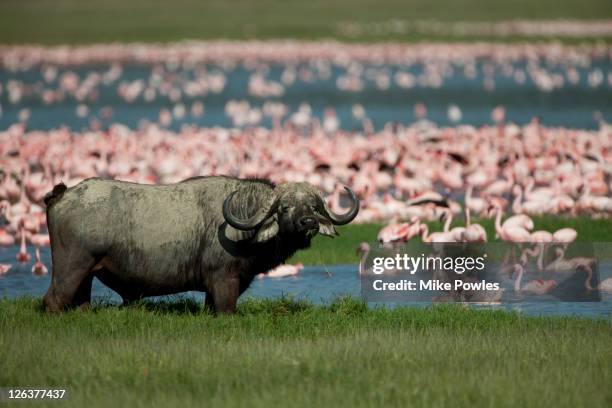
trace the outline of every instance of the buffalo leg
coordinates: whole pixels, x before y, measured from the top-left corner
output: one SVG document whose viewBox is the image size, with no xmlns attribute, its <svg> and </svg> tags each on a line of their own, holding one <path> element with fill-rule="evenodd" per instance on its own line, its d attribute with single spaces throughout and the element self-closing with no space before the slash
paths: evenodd
<svg viewBox="0 0 612 408">
<path fill-rule="evenodd" d="M 241 295 L 248 289 L 254 278 L 254 276 L 252 276 L 248 278 L 244 278 L 240 279 L 239 290 L 239 296 Z"/>
<path fill-rule="evenodd" d="M 205 310 L 209 312 L 214 312 L 215 308 L 215 305 L 213 296 L 211 291 L 207 291 L 206 294 L 204 306 Z"/>
<path fill-rule="evenodd" d="M 72 307 L 78 307 L 82 309 L 87 309 L 89 306 L 91 298 L 91 294 L 93 278 L 91 274 L 82 281 L 77 290 L 72 302 Z"/>
<path fill-rule="evenodd" d="M 211 291 L 214 304 L 214 311 L 218 314 L 233 314 L 236 309 L 236 305 L 239 294 L 239 278 L 229 278 L 220 282 L 216 282 Z"/>
<path fill-rule="evenodd" d="M 84 284 L 82 292 L 79 290 L 84 282 L 91 279 L 91 269 L 95 263 L 95 259 L 85 251 L 79 250 L 72 250 L 66 253 L 62 248 L 58 248 L 52 254 L 53 263 L 51 284 L 43 299 L 43 303 L 45 310 L 55 312 L 63 310 L 72 304 L 77 294 L 81 295 L 77 301 L 85 298 L 84 292 L 89 289 L 89 297 L 91 290 L 91 285 Z"/>
</svg>

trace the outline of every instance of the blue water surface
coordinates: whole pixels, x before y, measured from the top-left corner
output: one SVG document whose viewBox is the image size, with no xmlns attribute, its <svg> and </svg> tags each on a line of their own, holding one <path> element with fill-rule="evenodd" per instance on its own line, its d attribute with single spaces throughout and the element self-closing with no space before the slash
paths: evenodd
<svg viewBox="0 0 612 408">
<path fill-rule="evenodd" d="M 361 285 L 357 265 L 336 265 L 332 266 L 307 266 L 296 276 L 280 278 L 259 277 L 254 280 L 251 286 L 241 298 L 243 300 L 250 297 L 259 298 L 277 298 L 283 296 L 306 300 L 315 304 L 328 304 L 339 297 L 350 296 L 357 298 L 361 297 Z M 531 315 L 574 315 L 597 318 L 610 318 L 612 314 L 612 294 L 602 293 L 600 302 L 567 302 L 557 301 L 512 303 L 493 306 L 485 306 L 471 305 L 475 308 L 499 308 L 518 311 Z M 5 275 L 0 277 L 0 297 L 13 298 L 24 296 L 42 297 L 50 284 L 50 274 L 43 276 L 35 276 L 31 274 L 32 263 L 22 264 L 14 262 L 18 247 L 0 248 L 0 263 L 11 263 L 14 267 Z M 94 278 L 92 294 L 94 300 L 102 300 L 120 304 L 122 298 Z M 600 264 L 601 279 L 612 276 L 612 263 Z M 41 259 L 50 269 L 51 261 L 50 249 L 46 248 L 41 252 Z M 180 296 L 204 301 L 205 296 L 202 292 L 188 292 Z M 405 302 L 401 306 L 422 307 L 430 306 L 431 302 Z M 397 303 L 371 303 L 370 307 L 396 307 Z M 158 299 L 172 299 L 172 296 Z"/>
</svg>

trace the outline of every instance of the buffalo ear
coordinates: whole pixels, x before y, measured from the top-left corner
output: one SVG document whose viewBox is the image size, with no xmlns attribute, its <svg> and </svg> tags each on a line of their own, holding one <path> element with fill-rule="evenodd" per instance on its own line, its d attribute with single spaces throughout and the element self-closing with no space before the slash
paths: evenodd
<svg viewBox="0 0 612 408">
<path fill-rule="evenodd" d="M 332 237 L 332 238 L 338 235 L 339 235 L 333 224 L 329 221 L 321 221 L 320 219 L 319 226 L 319 234 L 326 236 Z"/>
<path fill-rule="evenodd" d="M 276 236 L 279 230 L 279 226 L 275 215 L 266 220 L 257 232 L 257 233 L 253 239 L 253 242 L 258 243 L 262 243 L 267 241 L 271 239 Z"/>
<path fill-rule="evenodd" d="M 247 231 L 239 230 L 231 226 L 226 224 L 225 229 L 225 236 L 230 240 L 234 242 L 242 241 L 251 239 L 255 235 L 255 231 Z"/>
</svg>

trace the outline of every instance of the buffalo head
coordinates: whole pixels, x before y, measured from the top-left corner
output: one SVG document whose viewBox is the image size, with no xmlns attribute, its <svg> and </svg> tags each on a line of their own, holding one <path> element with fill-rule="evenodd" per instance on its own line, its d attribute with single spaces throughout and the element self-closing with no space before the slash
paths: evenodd
<svg viewBox="0 0 612 408">
<path fill-rule="evenodd" d="M 308 183 L 286 183 L 277 186 L 272 194 L 266 201 L 259 204 L 256 213 L 247 219 L 241 218 L 232 213 L 232 209 L 241 204 L 232 202 L 237 191 L 230 193 L 226 198 L 223 205 L 223 215 L 226 222 L 237 231 L 234 237 L 238 239 L 250 238 L 257 242 L 265 242 L 277 235 L 284 236 L 290 236 L 297 240 L 301 240 L 307 245 L 317 232 L 327 236 L 338 235 L 333 225 L 343 225 L 349 223 L 357 216 L 359 209 L 359 203 L 353 191 L 345 187 L 351 201 L 351 208 L 344 214 L 335 214 L 328 207 L 318 190 Z"/>
</svg>

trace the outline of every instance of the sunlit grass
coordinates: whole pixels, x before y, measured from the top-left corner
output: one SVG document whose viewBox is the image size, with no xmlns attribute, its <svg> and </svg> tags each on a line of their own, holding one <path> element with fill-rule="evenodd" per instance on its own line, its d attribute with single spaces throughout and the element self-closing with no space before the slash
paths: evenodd
<svg viewBox="0 0 612 408">
<path fill-rule="evenodd" d="M 448 305 L 429 308 L 368 309 L 361 301 L 342 298 L 325 307 L 285 299 L 242 301 L 237 316 L 215 317 L 205 313 L 198 303 L 188 300 L 157 304 L 145 302 L 128 308 L 100 304 L 88 312 L 74 311 L 59 315 L 41 313 L 38 299 L 0 300 L 0 385 L 67 387 L 70 397 L 62 406 L 208 406 L 372 406 L 606 406 L 612 396 L 612 353 L 609 348 L 612 329 L 610 321 L 563 317 L 539 318 L 500 311 L 474 310 Z"/>
</svg>

